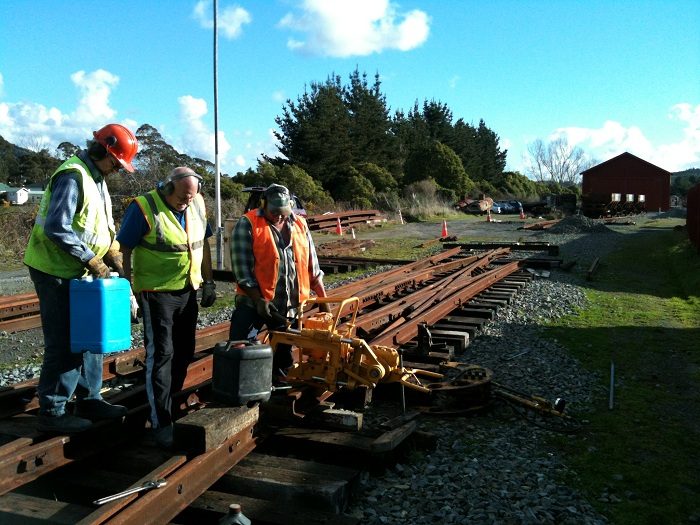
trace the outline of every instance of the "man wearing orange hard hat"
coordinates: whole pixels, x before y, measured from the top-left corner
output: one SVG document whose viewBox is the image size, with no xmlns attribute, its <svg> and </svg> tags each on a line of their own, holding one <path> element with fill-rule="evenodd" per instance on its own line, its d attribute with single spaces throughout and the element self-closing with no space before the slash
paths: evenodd
<svg viewBox="0 0 700 525">
<path fill-rule="evenodd" d="M 51 176 L 42 199 L 24 258 L 39 299 L 45 350 L 38 387 L 39 405 L 38 430 L 62 433 L 79 432 L 90 427 L 93 420 L 119 418 L 126 414 L 126 407 L 108 404 L 101 396 L 103 358 L 101 354 L 70 352 L 69 281 L 91 274 L 94 278 L 109 278 L 112 269 L 123 275 L 121 255 L 116 241 L 111 201 L 105 178 L 122 170 L 134 172 L 133 162 L 138 149 L 138 141 L 130 130 L 119 124 L 109 124 L 94 132 L 88 147 L 63 162 Z M 66 406 L 75 393 L 77 397 L 73 414 L 66 412 Z"/>
</svg>

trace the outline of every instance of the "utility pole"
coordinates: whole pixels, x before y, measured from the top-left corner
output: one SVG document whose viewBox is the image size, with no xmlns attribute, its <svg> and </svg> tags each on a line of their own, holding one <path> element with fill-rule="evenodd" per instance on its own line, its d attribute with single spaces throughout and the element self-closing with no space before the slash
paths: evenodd
<svg viewBox="0 0 700 525">
<path fill-rule="evenodd" d="M 215 152 L 215 190 L 216 212 L 216 270 L 223 270 L 223 241 L 224 233 L 222 225 L 221 206 L 221 194 L 219 156 L 218 137 L 218 40 L 217 17 L 218 0 L 213 0 L 213 18 L 214 52 L 213 64 L 214 76 L 214 110 Z"/>
</svg>

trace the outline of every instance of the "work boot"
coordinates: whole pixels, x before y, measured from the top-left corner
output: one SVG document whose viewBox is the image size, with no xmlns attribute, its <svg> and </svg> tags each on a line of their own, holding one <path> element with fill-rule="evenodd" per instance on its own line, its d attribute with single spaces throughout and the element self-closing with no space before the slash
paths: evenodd
<svg viewBox="0 0 700 525">
<path fill-rule="evenodd" d="M 92 423 L 90 420 L 65 413 L 59 416 L 41 415 L 37 416 L 37 430 L 46 432 L 50 432 L 62 434 L 69 434 L 83 431 L 91 427 Z"/>
<path fill-rule="evenodd" d="M 114 419 L 122 417 L 127 414 L 127 408 L 120 405 L 113 405 L 102 399 L 85 399 L 83 400 L 78 400 L 75 407 L 74 414 L 82 418 L 86 418 L 92 420 L 99 420 Z"/>
<path fill-rule="evenodd" d="M 167 450 L 172 449 L 174 441 L 173 436 L 173 424 L 166 426 L 154 429 L 153 431 L 154 439 L 157 445 L 162 448 Z"/>
</svg>

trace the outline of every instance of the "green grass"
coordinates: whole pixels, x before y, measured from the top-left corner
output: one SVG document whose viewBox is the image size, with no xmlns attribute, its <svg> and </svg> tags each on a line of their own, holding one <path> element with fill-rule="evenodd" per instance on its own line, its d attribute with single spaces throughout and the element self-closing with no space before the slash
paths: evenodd
<svg viewBox="0 0 700 525">
<path fill-rule="evenodd" d="M 556 321 L 546 331 L 566 346 L 586 367 L 600 374 L 602 387 L 596 396 L 593 412 L 585 416 L 591 422 L 583 433 L 572 438 L 557 438 L 553 444 L 562 449 L 569 465 L 577 474 L 570 481 L 579 485 L 593 503 L 616 524 L 634 524 L 687 523 L 690 517 L 700 519 L 700 339 L 700 255 L 690 244 L 684 231 L 670 231 L 671 224 L 662 220 L 651 223 L 648 231 L 629 237 L 620 251 L 606 258 L 587 293 L 590 305 L 578 314 Z M 610 362 L 615 362 L 614 409 L 608 409 Z M 613 503 L 600 502 L 599 498 L 606 492 L 620 501 Z"/>
</svg>

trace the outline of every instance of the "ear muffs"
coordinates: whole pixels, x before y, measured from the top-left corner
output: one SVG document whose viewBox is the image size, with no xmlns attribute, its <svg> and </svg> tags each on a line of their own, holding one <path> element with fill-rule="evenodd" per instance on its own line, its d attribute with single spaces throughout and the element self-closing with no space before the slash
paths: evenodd
<svg viewBox="0 0 700 525">
<path fill-rule="evenodd" d="M 202 177 L 198 174 L 193 172 L 191 173 L 181 173 L 174 175 L 169 175 L 161 185 L 160 190 L 164 195 L 171 195 L 174 191 L 174 182 L 181 179 L 192 176 L 197 178 L 198 182 L 197 193 L 201 193 L 202 188 L 204 183 Z"/>
</svg>

